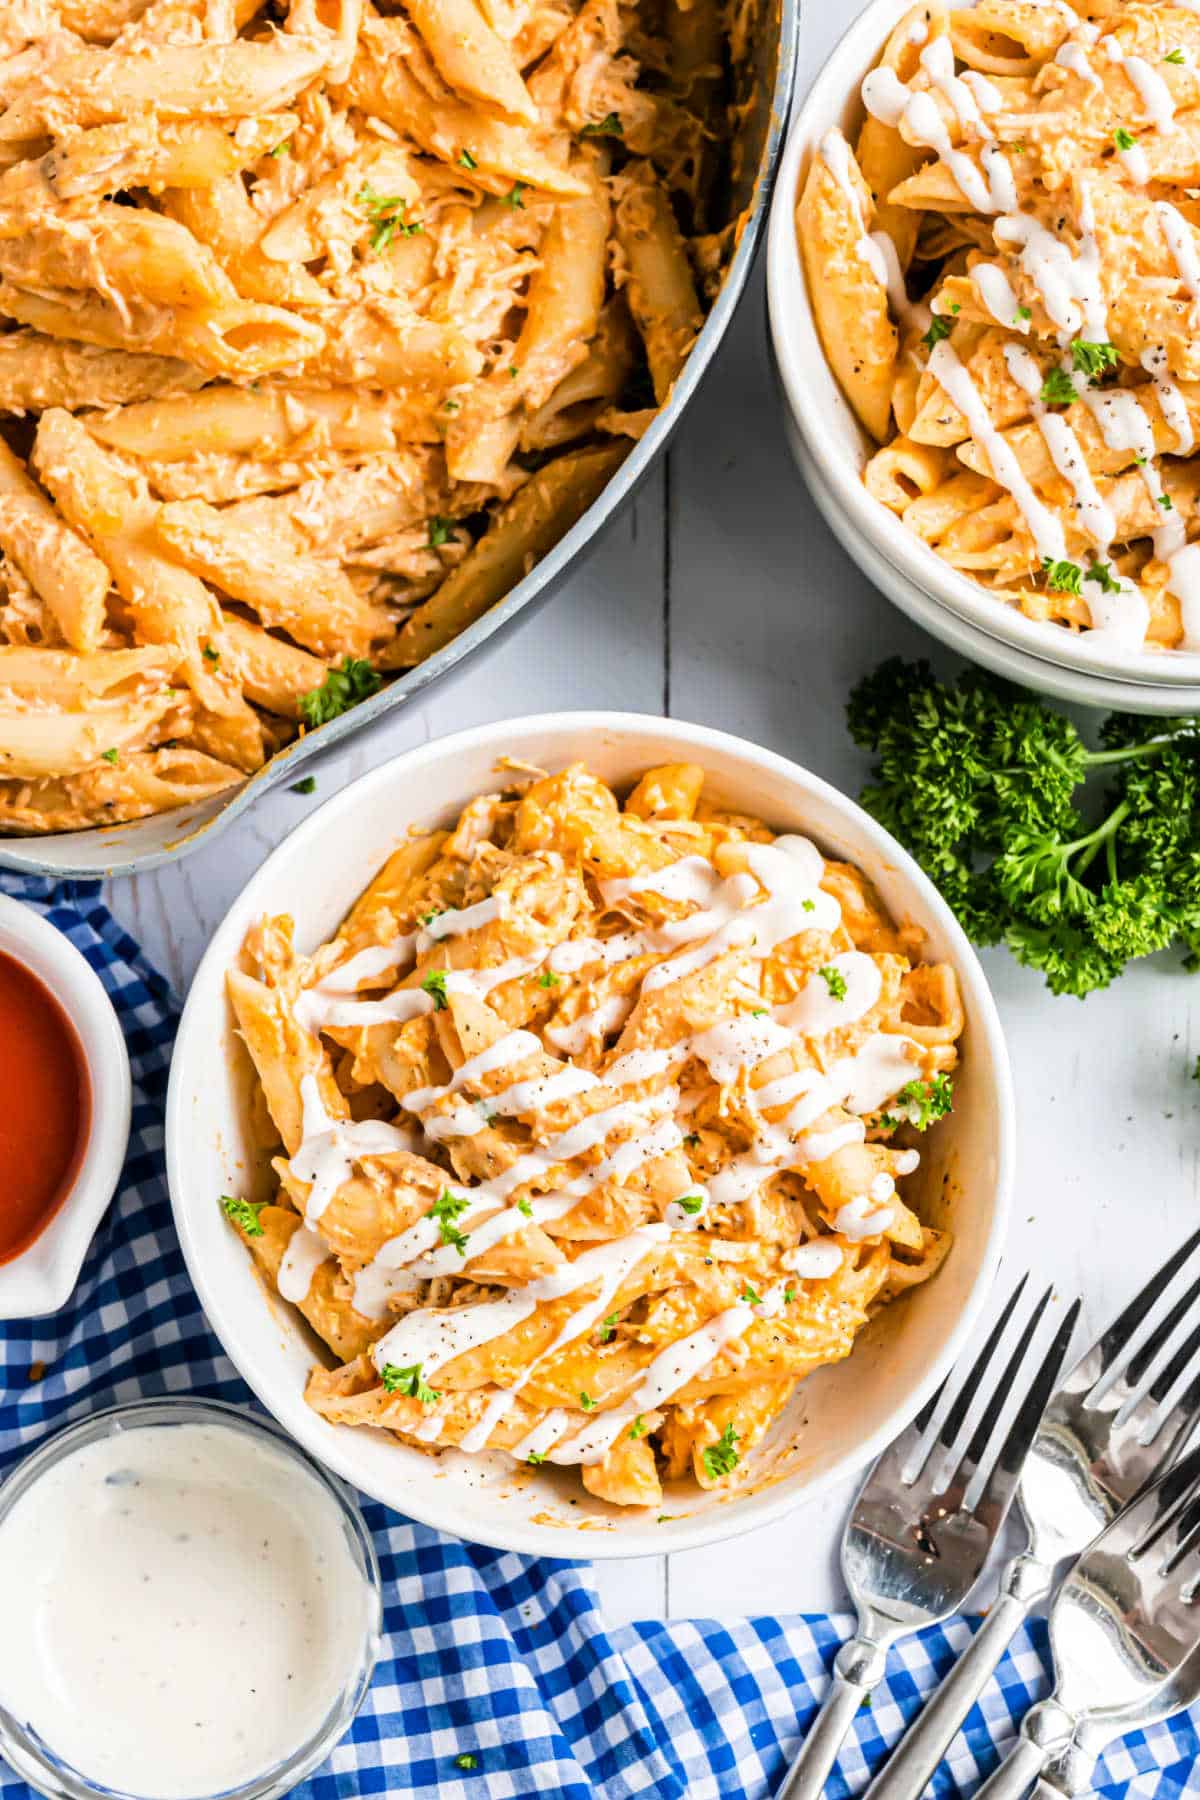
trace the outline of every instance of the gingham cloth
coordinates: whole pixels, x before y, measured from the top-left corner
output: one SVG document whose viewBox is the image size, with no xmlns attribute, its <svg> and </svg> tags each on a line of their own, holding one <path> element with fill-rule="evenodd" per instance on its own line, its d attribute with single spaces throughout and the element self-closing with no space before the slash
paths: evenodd
<svg viewBox="0 0 1200 1800">
<path fill-rule="evenodd" d="M 607 1629 L 585 1565 L 520 1557 L 446 1537 L 364 1500 L 386 1587 L 386 1636 L 371 1691 L 355 1725 L 320 1771 L 295 1792 L 307 1800 L 388 1793 L 477 1800 L 556 1794 L 566 1799 L 757 1800 L 771 1794 L 826 1689 L 832 1660 L 852 1621 L 824 1616 L 657 1622 Z M 48 883 L 5 876 L 3 889 L 43 910 L 97 969 L 119 1013 L 130 1051 L 134 1083 L 132 1141 L 119 1195 L 99 1229 L 72 1301 L 55 1318 L 0 1326 L 0 1477 L 52 1431 L 107 1404 L 161 1393 L 192 1393 L 255 1405 L 211 1333 L 188 1281 L 170 1217 L 163 1161 L 163 1105 L 178 1006 L 167 985 L 98 901 L 98 883 Z M 827 1790 L 830 1800 L 858 1793 L 970 1635 L 970 1623 L 957 1619 L 902 1643 L 889 1658 L 887 1679 L 860 1714 Z M 1028 1706 L 1049 1689 L 1044 1627 L 1021 1633 L 935 1780 L 935 1796 L 965 1796 L 995 1764 Z M 1096 1771 L 1099 1792 L 1115 1796 L 1200 1796 L 1198 1724 L 1185 1716 L 1111 1746 Z M 26 1800 L 31 1791 L 0 1763 L 0 1800 Z"/>
</svg>

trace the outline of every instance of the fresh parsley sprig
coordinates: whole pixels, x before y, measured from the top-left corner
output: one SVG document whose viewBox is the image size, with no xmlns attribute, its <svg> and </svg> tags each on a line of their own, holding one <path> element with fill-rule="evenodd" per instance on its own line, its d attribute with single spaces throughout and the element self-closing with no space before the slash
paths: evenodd
<svg viewBox="0 0 1200 1800">
<path fill-rule="evenodd" d="M 298 696 L 298 708 L 304 722 L 311 730 L 325 724 L 362 700 L 374 694 L 381 687 L 381 678 L 366 659 L 346 657 L 339 668 L 331 668 L 320 686 Z"/>
<path fill-rule="evenodd" d="M 1134 959 L 1178 943 L 1189 966 L 1200 967 L 1200 720 L 1113 714 L 1103 725 L 1098 749 L 1090 749 L 1067 717 L 983 671 L 969 670 L 952 683 L 939 681 L 927 664 L 892 659 L 857 685 L 847 714 L 853 738 L 876 757 L 873 779 L 860 796 L 865 807 L 916 856 L 978 944 L 1005 943 L 1020 962 L 1041 970 L 1053 993 L 1081 996 L 1109 984 Z"/>
</svg>

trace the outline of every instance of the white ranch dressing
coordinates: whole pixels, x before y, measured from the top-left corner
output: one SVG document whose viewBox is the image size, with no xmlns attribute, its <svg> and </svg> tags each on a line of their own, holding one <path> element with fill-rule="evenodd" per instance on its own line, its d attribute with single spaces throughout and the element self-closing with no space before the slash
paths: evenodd
<svg viewBox="0 0 1200 1800">
<path fill-rule="evenodd" d="M 818 1238 L 798 1246 L 792 1250 L 785 1252 L 781 1258 L 784 1267 L 792 1269 L 801 1279 L 827 1279 L 840 1269 L 844 1261 L 844 1253 L 840 1245 L 831 1239 Z"/>
<path fill-rule="evenodd" d="M 303 1140 L 288 1164 L 293 1176 L 311 1185 L 305 1204 L 305 1223 L 315 1225 L 341 1186 L 349 1179 L 354 1163 L 362 1157 L 416 1149 L 413 1133 L 382 1121 L 335 1121 L 326 1110 L 315 1075 L 307 1074 L 301 1077 L 300 1088 L 303 1112 Z"/>
<path fill-rule="evenodd" d="M 1175 435 L 1177 442 L 1173 453 L 1182 456 L 1190 454 L 1194 447 L 1195 440 L 1187 405 L 1179 388 L 1170 378 L 1165 348 L 1155 346 L 1144 351 L 1140 359 L 1143 369 L 1151 376 L 1157 397 L 1166 423 Z"/>
<path fill-rule="evenodd" d="M 308 1226 L 302 1224 L 292 1235 L 282 1257 L 276 1278 L 278 1291 L 282 1298 L 294 1304 L 300 1304 L 308 1298 L 313 1278 L 318 1268 L 329 1258 L 330 1252 L 323 1238 Z"/>
<path fill-rule="evenodd" d="M 614 995 L 603 1000 L 594 1008 L 568 1023 L 546 1026 L 544 1037 L 557 1048 L 569 1055 L 581 1053 L 595 1039 L 606 1035 L 620 1028 L 632 1012 L 636 999 L 630 995 Z"/>
<path fill-rule="evenodd" d="M 240 1430 L 199 1423 L 123 1427 L 68 1453 L 21 1496 L 0 1529 L 0 1582 L 14 1627 L 0 1639 L 0 1700 L 40 1734 L 52 1751 L 93 1783 L 159 1800 L 191 1800 L 243 1785 L 285 1759 L 317 1731 L 358 1665 L 374 1614 L 373 1598 L 348 1548 L 341 1513 L 318 1481 L 283 1449 Z"/>
<path fill-rule="evenodd" d="M 1066 538 L 1061 523 L 1036 495 L 1015 454 L 996 427 L 970 373 L 948 340 L 943 339 L 934 346 L 929 359 L 929 371 L 965 417 L 972 436 L 986 455 L 994 478 L 1009 492 L 1032 533 L 1039 558 L 1055 561 L 1066 558 Z"/>
<path fill-rule="evenodd" d="M 1106 552 L 1116 533 L 1116 522 L 1110 509 L 1101 497 L 1090 472 L 1082 445 L 1065 418 L 1044 405 L 1040 397 L 1044 379 L 1040 365 L 1028 350 L 1009 342 L 1004 348 L 1005 361 L 1012 378 L 1029 398 L 1031 413 L 1057 471 L 1072 489 L 1079 525 L 1101 552 Z"/>
<path fill-rule="evenodd" d="M 506 895 L 494 894 L 464 909 L 448 908 L 426 921 L 418 940 L 418 950 L 423 953 L 435 942 L 480 928 L 507 916 Z"/>
<path fill-rule="evenodd" d="M 832 984 L 821 971 L 811 976 L 794 1000 L 777 1010 L 776 1018 L 804 1035 L 819 1036 L 857 1022 L 878 1003 L 882 990 L 882 975 L 873 956 L 857 951 L 835 954 L 824 967 L 831 972 Z M 836 989 L 844 983 L 844 990 L 839 998 Z"/>
<path fill-rule="evenodd" d="M 885 238 L 891 247 L 897 274 L 899 269 L 891 239 L 884 233 L 868 233 L 861 195 L 854 185 L 851 173 L 849 146 L 840 130 L 832 128 L 823 135 L 819 147 L 821 159 L 848 200 L 858 227 L 858 235 L 855 246 L 856 253 L 867 265 L 881 286 L 890 289 L 892 285 L 892 271 L 880 240 Z M 903 293 L 902 280 L 899 289 Z"/>
<path fill-rule="evenodd" d="M 1189 295 L 1194 299 L 1200 298 L 1200 257 L 1192 228 L 1186 218 L 1169 202 L 1160 200 L 1154 203 L 1154 209 L 1164 238 L 1171 252 L 1181 279 Z"/>
<path fill-rule="evenodd" d="M 1028 333 L 1031 328 L 1031 318 L 1022 315 L 1029 309 L 1023 309 L 1004 269 L 992 262 L 982 262 L 974 265 L 969 272 L 970 278 L 983 304 L 997 322 L 1009 329 Z"/>
</svg>

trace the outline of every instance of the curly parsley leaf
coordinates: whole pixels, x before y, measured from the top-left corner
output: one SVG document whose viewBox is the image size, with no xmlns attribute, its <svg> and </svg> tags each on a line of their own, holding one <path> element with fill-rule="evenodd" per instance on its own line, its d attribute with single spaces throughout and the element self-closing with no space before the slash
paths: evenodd
<svg viewBox="0 0 1200 1800">
<path fill-rule="evenodd" d="M 259 1216 L 265 1202 L 257 1203 L 251 1202 L 239 1197 L 225 1195 L 221 1197 L 221 1205 L 227 1217 L 248 1237 L 260 1237 L 265 1234 Z"/>
<path fill-rule="evenodd" d="M 851 734 L 875 758 L 873 777 L 860 796 L 866 808 L 914 854 L 978 944 L 1005 943 L 1017 959 L 1041 971 L 1053 992 L 1081 997 L 1110 983 L 1130 960 L 1175 945 L 1200 965 L 1200 721 L 1188 718 L 1155 719 L 1115 714 L 1104 723 L 1094 750 L 1065 715 L 982 671 L 967 671 L 949 684 L 939 681 L 928 666 L 891 660 L 857 686 L 847 708 Z"/>
<path fill-rule="evenodd" d="M 717 1441 L 702 1452 L 702 1461 L 706 1474 L 714 1481 L 731 1473 L 740 1460 L 736 1445 L 740 1435 L 731 1421 L 726 1427 Z"/>
<path fill-rule="evenodd" d="M 381 677 L 366 660 L 346 657 L 339 668 L 330 669 L 320 687 L 301 694 L 298 700 L 299 711 L 304 722 L 310 729 L 316 729 L 343 713 L 360 701 L 373 695 L 381 686 Z"/>
<path fill-rule="evenodd" d="M 390 1394 L 401 1394 L 416 1399 L 421 1405 L 428 1405 L 440 1398 L 440 1392 L 432 1389 L 424 1381 L 421 1374 L 422 1366 L 419 1362 L 403 1367 L 385 1362 L 380 1371 L 380 1377 L 385 1390 Z"/>
</svg>

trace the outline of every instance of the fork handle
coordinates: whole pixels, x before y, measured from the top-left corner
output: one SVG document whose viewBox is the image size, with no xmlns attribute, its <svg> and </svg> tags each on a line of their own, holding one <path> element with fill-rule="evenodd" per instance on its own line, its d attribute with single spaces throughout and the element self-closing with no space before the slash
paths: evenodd
<svg viewBox="0 0 1200 1800">
<path fill-rule="evenodd" d="M 1042 1772 L 1049 1760 L 1069 1742 L 1075 1723 L 1074 1717 L 1052 1699 L 1036 1704 L 1026 1716 L 1021 1728 L 1021 1735 L 1007 1757 L 984 1784 L 976 1791 L 975 1800 L 1020 1800 L 1035 1782 L 1037 1800 L 1063 1793 L 1041 1780 Z"/>
<path fill-rule="evenodd" d="M 878 1684 L 884 1673 L 886 1654 L 883 1648 L 859 1635 L 840 1648 L 835 1663 L 831 1687 L 776 1795 L 776 1800 L 820 1800 L 838 1753 L 854 1719 L 868 1693 Z"/>
<path fill-rule="evenodd" d="M 1001 1592 L 965 1652 L 910 1727 L 905 1737 L 867 1790 L 866 1800 L 920 1800 L 967 1715 L 993 1674 L 1005 1650 L 1033 1604 L 1050 1591 L 1053 1571 L 1025 1553 L 1011 1560 L 1001 1579 Z"/>
</svg>

